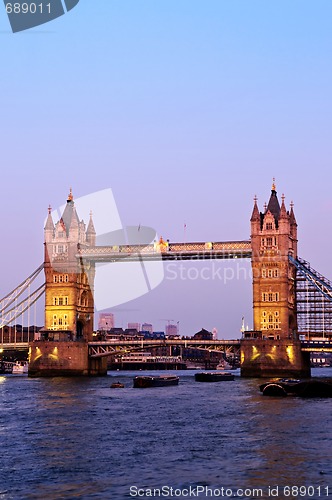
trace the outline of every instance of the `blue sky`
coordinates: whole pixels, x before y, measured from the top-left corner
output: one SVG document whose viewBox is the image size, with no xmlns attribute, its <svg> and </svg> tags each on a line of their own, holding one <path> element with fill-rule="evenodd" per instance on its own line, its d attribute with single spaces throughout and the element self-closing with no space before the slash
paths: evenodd
<svg viewBox="0 0 332 500">
<path fill-rule="evenodd" d="M 5 11 L 0 12 L 1 99 L 2 261 L 0 290 L 2 297 L 36 268 L 43 259 L 43 224 L 49 202 L 55 208 L 64 202 L 71 185 L 76 198 L 111 186 L 124 225 L 147 224 L 172 241 L 183 241 L 183 223 L 187 224 L 187 241 L 247 239 L 250 234 L 249 222 L 255 193 L 261 209 L 269 197 L 272 177 L 276 177 L 278 195 L 285 194 L 287 206 L 292 199 L 299 227 L 299 254 L 327 277 L 332 277 L 330 258 L 332 201 L 331 197 L 332 47 L 331 17 L 332 5 L 330 1 L 180 0 L 82 0 L 71 12 L 46 25 L 22 33 L 12 34 Z M 229 281 L 226 285 L 217 280 L 166 280 L 151 293 L 127 304 L 115 314 L 119 324 L 137 320 L 152 322 L 158 330 L 164 326 L 163 317 L 179 321 L 182 334 L 191 334 L 202 327 L 219 329 L 219 337 L 233 338 L 238 335 L 242 315 L 252 325 L 250 278 Z"/>
</svg>

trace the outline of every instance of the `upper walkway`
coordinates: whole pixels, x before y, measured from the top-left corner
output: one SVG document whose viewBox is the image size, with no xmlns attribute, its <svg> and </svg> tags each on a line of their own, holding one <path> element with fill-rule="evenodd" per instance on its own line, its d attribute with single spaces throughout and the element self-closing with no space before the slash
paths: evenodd
<svg viewBox="0 0 332 500">
<path fill-rule="evenodd" d="M 99 262 L 131 261 L 154 260 L 182 260 L 201 259 L 199 260 L 214 259 L 251 258 L 252 252 L 250 240 L 221 242 L 204 242 L 182 243 L 172 243 L 162 240 L 158 243 L 143 245 L 130 245 L 98 246 L 90 248 L 81 248 L 76 257 Z"/>
</svg>

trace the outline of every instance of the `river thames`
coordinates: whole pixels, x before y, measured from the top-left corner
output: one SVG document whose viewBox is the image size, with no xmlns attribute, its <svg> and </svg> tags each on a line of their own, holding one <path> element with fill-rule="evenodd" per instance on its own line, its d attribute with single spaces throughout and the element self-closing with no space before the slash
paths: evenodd
<svg viewBox="0 0 332 500">
<path fill-rule="evenodd" d="M 0 376 L 1 407 L 0 412 L 1 446 L 1 467 L 0 500 L 104 499 L 123 500 L 129 498 L 297 498 L 332 498 L 332 464 L 331 399 L 271 398 L 263 397 L 258 388 L 261 380 L 236 377 L 234 381 L 208 384 L 195 382 L 193 370 L 175 372 L 180 376 L 179 386 L 144 389 L 133 389 L 132 382 L 135 372 L 109 372 L 108 377 L 31 379 L 26 376 Z M 314 369 L 313 376 L 332 376 L 330 369 Z M 112 382 L 122 382 L 126 386 L 122 389 L 110 389 Z"/>
</svg>

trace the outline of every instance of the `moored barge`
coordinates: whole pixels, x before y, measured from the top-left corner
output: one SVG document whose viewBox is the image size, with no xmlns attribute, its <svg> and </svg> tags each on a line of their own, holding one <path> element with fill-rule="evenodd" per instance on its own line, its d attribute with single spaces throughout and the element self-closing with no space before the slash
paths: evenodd
<svg viewBox="0 0 332 500">
<path fill-rule="evenodd" d="M 133 380 L 133 387 L 136 388 L 162 387 L 167 386 L 173 386 L 178 385 L 179 381 L 179 377 L 172 375 L 162 375 L 158 376 L 136 376 Z"/>
<path fill-rule="evenodd" d="M 195 375 L 195 380 L 199 382 L 214 382 L 227 381 L 231 381 L 235 379 L 235 378 L 234 374 L 227 372 L 218 373 L 214 372 L 201 372 L 196 374 Z"/>
</svg>

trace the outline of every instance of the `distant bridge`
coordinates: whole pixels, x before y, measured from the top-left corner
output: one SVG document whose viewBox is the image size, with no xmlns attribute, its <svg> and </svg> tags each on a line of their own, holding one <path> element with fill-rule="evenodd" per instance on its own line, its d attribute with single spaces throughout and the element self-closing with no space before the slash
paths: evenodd
<svg viewBox="0 0 332 500">
<path fill-rule="evenodd" d="M 208 340 L 186 339 L 143 339 L 141 340 L 115 340 L 107 342 L 89 342 L 89 356 L 93 358 L 108 356 L 116 354 L 122 354 L 129 351 L 134 351 L 158 347 L 167 347 L 170 349 L 173 347 L 179 347 L 182 349 L 189 348 L 209 351 L 210 352 L 221 352 L 227 355 L 231 354 L 235 355 L 239 355 L 240 351 L 240 340 Z"/>
<path fill-rule="evenodd" d="M 185 339 L 144 339 L 140 340 L 123 340 L 103 341 L 89 342 L 89 356 L 95 358 L 131 352 L 160 347 L 177 347 L 204 350 L 211 352 L 221 352 L 227 355 L 239 355 L 240 349 L 240 340 L 207 340 Z M 332 352 L 332 340 L 312 340 L 301 341 L 301 350 L 305 352 Z M 8 343 L 0 344 L 0 348 L 7 350 L 25 350 L 29 348 L 29 342 Z"/>
</svg>

